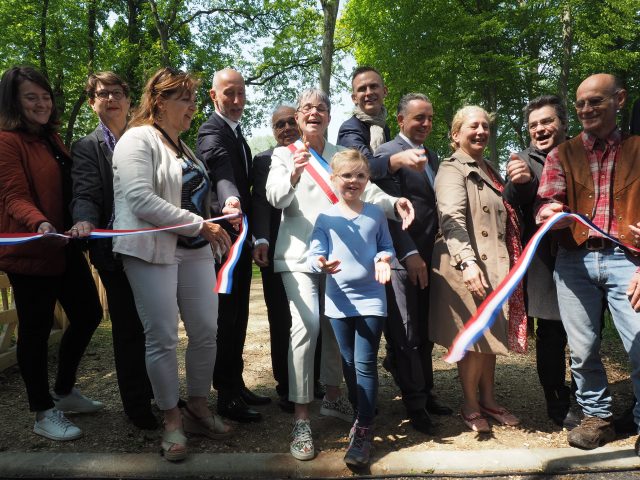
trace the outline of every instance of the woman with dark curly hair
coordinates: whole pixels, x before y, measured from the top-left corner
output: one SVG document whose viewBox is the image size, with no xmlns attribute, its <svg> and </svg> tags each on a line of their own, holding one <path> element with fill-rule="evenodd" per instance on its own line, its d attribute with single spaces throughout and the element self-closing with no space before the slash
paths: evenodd
<svg viewBox="0 0 640 480">
<path fill-rule="evenodd" d="M 37 413 L 33 432 L 53 440 L 73 440 L 82 436 L 82 431 L 65 417 L 64 412 L 88 413 L 100 410 L 104 404 L 85 398 L 75 386 L 77 369 L 82 356 L 101 319 L 102 312 L 96 288 L 87 263 L 78 244 L 60 237 L 45 235 L 67 231 L 73 226 L 69 206 L 72 197 L 71 158 L 57 133 L 58 117 L 51 87 L 44 75 L 30 67 L 14 67 L 4 73 L 0 82 L 0 231 L 7 233 L 37 232 L 46 237 L 24 244 L 0 247 L 0 270 L 7 272 L 13 291 L 18 317 L 17 361 L 26 387 L 30 409 Z M 53 392 L 49 392 L 48 371 L 48 340 L 53 323 L 56 301 L 60 302 L 70 322 L 60 342 L 58 368 Z"/>
</svg>

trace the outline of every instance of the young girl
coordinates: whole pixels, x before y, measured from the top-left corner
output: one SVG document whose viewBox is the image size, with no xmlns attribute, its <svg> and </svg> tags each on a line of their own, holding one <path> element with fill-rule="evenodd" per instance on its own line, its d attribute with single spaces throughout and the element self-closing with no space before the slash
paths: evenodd
<svg viewBox="0 0 640 480">
<path fill-rule="evenodd" d="M 368 162 L 357 150 L 345 150 L 336 154 L 330 163 L 333 171 L 331 179 L 339 194 L 340 201 L 317 218 L 313 232 L 307 263 L 311 271 L 329 274 L 326 284 L 325 314 L 329 318 L 341 351 L 343 371 L 349 394 L 349 398 L 357 412 L 355 422 L 351 430 L 349 446 L 345 458 L 346 464 L 358 467 L 369 464 L 373 422 L 378 385 L 377 364 L 377 355 L 381 334 L 387 313 L 384 284 L 390 280 L 390 262 L 394 254 L 393 246 L 385 216 L 380 208 L 360 199 L 369 178 Z"/>
</svg>

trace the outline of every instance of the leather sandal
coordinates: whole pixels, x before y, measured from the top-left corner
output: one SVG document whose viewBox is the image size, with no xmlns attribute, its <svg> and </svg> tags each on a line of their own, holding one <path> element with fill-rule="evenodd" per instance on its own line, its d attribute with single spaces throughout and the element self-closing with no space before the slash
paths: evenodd
<svg viewBox="0 0 640 480">
<path fill-rule="evenodd" d="M 467 417 L 461 409 L 460 414 L 465 424 L 473 431 L 480 433 L 487 433 L 491 432 L 491 428 L 486 418 L 481 413 L 477 412 L 473 412 Z"/>
<path fill-rule="evenodd" d="M 225 424 L 219 416 L 214 414 L 207 417 L 198 417 L 186 406 L 183 411 L 183 421 L 184 431 L 187 433 L 205 436 L 211 439 L 217 440 L 227 438 L 232 434 L 232 430 L 229 425 Z"/>
<path fill-rule="evenodd" d="M 482 413 L 491 417 L 499 423 L 499 424 L 509 426 L 516 426 L 521 423 L 520 419 L 511 413 L 504 407 L 499 407 L 499 409 L 492 409 L 479 405 Z"/>
<path fill-rule="evenodd" d="M 165 458 L 166 460 L 174 462 L 184 460 L 187 455 L 186 443 L 187 439 L 184 433 L 180 428 L 172 431 L 164 430 L 162 436 L 161 449 L 161 453 Z M 182 448 L 173 448 L 176 446 L 180 447 Z"/>
</svg>

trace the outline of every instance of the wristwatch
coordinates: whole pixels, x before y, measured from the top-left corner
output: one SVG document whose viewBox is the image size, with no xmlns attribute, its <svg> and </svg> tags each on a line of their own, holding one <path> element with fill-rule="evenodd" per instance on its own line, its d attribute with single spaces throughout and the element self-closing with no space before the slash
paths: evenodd
<svg viewBox="0 0 640 480">
<path fill-rule="evenodd" d="M 461 271 L 463 271 L 467 268 L 473 264 L 477 264 L 475 260 L 465 260 L 459 264 L 457 268 Z"/>
</svg>

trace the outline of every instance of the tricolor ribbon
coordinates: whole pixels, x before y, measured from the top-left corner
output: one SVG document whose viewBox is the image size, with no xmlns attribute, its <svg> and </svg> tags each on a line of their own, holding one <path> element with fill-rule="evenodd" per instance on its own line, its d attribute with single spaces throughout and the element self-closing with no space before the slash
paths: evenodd
<svg viewBox="0 0 640 480">
<path fill-rule="evenodd" d="M 478 340 L 485 330 L 492 326 L 502 307 L 514 291 L 524 276 L 531 262 L 543 236 L 561 219 L 569 217 L 595 231 L 604 237 L 629 250 L 640 252 L 639 248 L 623 243 L 607 234 L 585 217 L 579 214 L 565 212 L 561 212 L 553 215 L 542 225 L 532 237 L 524 249 L 520 258 L 495 290 L 491 292 L 478 308 L 476 312 L 457 335 L 444 360 L 449 363 L 458 362 L 463 358 L 468 348 Z"/>
<path fill-rule="evenodd" d="M 238 236 L 228 253 L 227 259 L 219 270 L 218 273 L 215 291 L 220 294 L 227 294 L 231 293 L 233 284 L 233 271 L 240 257 L 244 243 L 246 239 L 248 230 L 247 218 L 244 215 Z"/>
<path fill-rule="evenodd" d="M 217 222 L 229 219 L 236 218 L 241 214 L 229 214 L 223 216 L 206 219 L 195 222 L 163 227 L 152 227 L 143 229 L 119 230 L 94 229 L 91 234 L 81 239 L 101 239 L 143 234 L 154 233 L 173 230 L 188 226 L 197 225 L 209 222 Z M 28 242 L 39 239 L 46 236 L 55 236 L 68 239 L 73 239 L 70 235 L 58 233 L 49 233 L 45 234 L 33 233 L 4 233 L 0 235 L 0 246 L 5 245 L 15 245 Z"/>
<path fill-rule="evenodd" d="M 332 186 L 330 178 L 331 172 L 331 168 L 328 162 L 316 151 L 313 148 L 309 147 L 309 151 L 311 155 L 310 159 L 305 167 L 305 171 L 311 176 L 314 181 L 325 194 L 331 203 L 334 204 L 338 202 L 338 198 Z M 298 150 L 307 148 L 299 138 L 297 141 L 287 147 L 293 154 Z"/>
<path fill-rule="evenodd" d="M 242 216 L 242 226 L 237 239 L 232 245 L 226 260 L 218 274 L 218 279 L 216 287 L 216 293 L 230 293 L 232 286 L 232 275 L 244 242 L 247 236 L 247 221 L 246 216 Z M 183 227 L 202 224 L 208 222 L 216 222 L 236 218 L 241 214 L 229 214 L 218 217 L 206 219 L 201 221 L 171 226 L 129 230 L 113 230 L 97 229 L 93 230 L 89 236 L 82 239 L 101 239 L 153 233 L 178 229 Z M 69 239 L 73 238 L 69 235 L 57 233 L 37 234 L 39 233 L 6 233 L 0 235 L 0 246 L 7 245 L 15 245 L 25 243 L 45 237 L 55 236 Z"/>
</svg>

